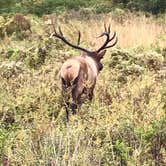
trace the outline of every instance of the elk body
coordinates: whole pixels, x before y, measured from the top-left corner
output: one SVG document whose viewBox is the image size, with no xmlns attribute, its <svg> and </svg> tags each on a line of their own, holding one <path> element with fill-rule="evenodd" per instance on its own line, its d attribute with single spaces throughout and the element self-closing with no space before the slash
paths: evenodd
<svg viewBox="0 0 166 166">
<path fill-rule="evenodd" d="M 81 95 L 86 94 L 88 99 L 92 101 L 93 95 L 93 93 L 95 86 L 98 74 L 102 70 L 103 66 L 101 62 L 101 60 L 105 54 L 106 53 L 106 49 L 112 47 L 117 43 L 118 39 L 115 31 L 111 38 L 110 35 L 110 25 L 108 28 L 104 25 L 105 29 L 105 33 L 104 31 L 100 36 L 97 37 L 101 37 L 106 36 L 106 39 L 102 46 L 97 50 L 95 51 L 90 51 L 86 49 L 79 46 L 80 42 L 80 39 L 81 35 L 79 31 L 78 36 L 78 44 L 76 45 L 73 44 L 68 41 L 64 36 L 60 28 L 59 29 L 59 33 L 57 33 L 54 27 L 54 31 L 51 36 L 52 37 L 56 37 L 60 39 L 65 43 L 70 46 L 83 52 L 80 55 L 67 60 L 62 66 L 59 72 L 59 76 L 61 87 L 63 97 L 65 101 L 66 109 L 66 113 L 67 121 L 69 118 L 69 111 L 67 110 L 71 109 L 75 114 L 75 111 L 78 105 L 81 104 Z M 112 44 L 108 45 L 113 39 L 114 41 Z M 70 98 L 71 95 L 72 101 L 71 103 L 69 102 Z"/>
</svg>

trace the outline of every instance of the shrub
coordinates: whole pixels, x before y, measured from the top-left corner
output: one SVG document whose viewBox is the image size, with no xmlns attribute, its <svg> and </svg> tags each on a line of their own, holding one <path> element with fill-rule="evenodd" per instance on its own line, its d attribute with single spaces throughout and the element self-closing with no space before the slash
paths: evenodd
<svg viewBox="0 0 166 166">
<path fill-rule="evenodd" d="M 140 10 L 150 12 L 154 14 L 160 13 L 161 12 L 165 12 L 165 10 L 164 6 L 166 6 L 166 1 L 164 0 L 113 0 L 113 2 L 116 6 L 117 5 L 121 4 L 121 8 L 122 7 L 128 8 L 132 10 L 138 10 L 136 11 Z"/>
<path fill-rule="evenodd" d="M 0 65 L 0 75 L 1 77 L 9 79 L 9 78 L 18 76 L 18 74 L 22 72 L 23 68 L 22 70 L 22 63 L 18 62 L 17 62 L 11 61 L 13 62 L 7 63 L 5 62 Z"/>
<path fill-rule="evenodd" d="M 25 16 L 21 14 L 17 13 L 10 21 L 6 23 L 6 33 L 9 35 L 13 34 L 15 31 L 18 35 L 19 34 L 24 31 L 28 31 L 27 30 L 31 32 L 31 25 L 29 20 L 25 18 Z"/>
</svg>

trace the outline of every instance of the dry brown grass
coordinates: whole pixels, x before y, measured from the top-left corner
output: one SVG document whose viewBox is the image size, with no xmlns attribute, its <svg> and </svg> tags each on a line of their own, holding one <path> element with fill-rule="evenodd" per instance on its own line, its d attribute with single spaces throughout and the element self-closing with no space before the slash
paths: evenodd
<svg viewBox="0 0 166 166">
<path fill-rule="evenodd" d="M 157 18 L 154 18 L 154 16 L 146 17 L 142 15 L 137 16 L 130 13 L 123 16 L 119 16 L 115 17 L 110 14 L 97 16 L 93 15 L 88 20 L 75 18 L 65 19 L 65 15 L 63 20 L 56 16 L 55 19 L 55 27 L 61 26 L 62 30 L 67 38 L 71 39 L 73 42 L 77 40 L 77 33 L 79 29 L 82 35 L 81 37 L 82 45 L 92 49 L 97 48 L 101 45 L 104 39 L 97 39 L 96 36 L 100 34 L 104 31 L 104 22 L 108 25 L 111 24 L 112 32 L 116 31 L 118 35 L 118 42 L 117 46 L 124 48 L 134 48 L 141 47 L 145 49 L 158 48 L 164 48 L 166 44 L 166 17 L 161 19 Z M 47 21 L 43 21 L 43 18 L 39 21 L 32 20 L 32 31 L 39 35 L 43 34 L 47 35 L 45 30 L 50 28 L 52 32 L 52 25 L 45 25 L 46 29 L 41 28 L 45 23 L 50 24 L 51 21 L 49 20 L 50 16 L 48 16 Z M 3 41 L 0 41 L 1 48 L 8 46 L 12 46 L 13 42 L 11 42 L 11 38 L 6 37 Z M 23 43 L 23 48 L 27 43 L 20 42 Z"/>
<path fill-rule="evenodd" d="M 97 47 L 102 44 L 100 43 L 103 42 L 98 40 L 100 39 L 96 39 L 96 35 L 100 34 L 104 29 L 103 26 L 104 22 L 107 24 L 111 23 L 112 31 L 117 31 L 119 40 L 118 45 L 119 46 L 123 48 L 136 47 L 142 46 L 147 49 L 149 49 L 152 45 L 158 47 L 164 47 L 166 44 L 165 39 L 166 41 L 166 19 L 161 23 L 157 20 L 151 16 L 152 17 L 146 17 L 143 15 L 139 16 L 131 15 L 124 17 L 120 22 L 112 16 L 108 15 L 103 15 L 99 18 L 89 18 L 91 19 L 85 21 L 81 21 L 81 22 L 76 19 L 72 19 L 66 24 L 58 23 L 64 28 L 62 29 L 67 29 L 68 33 L 72 36 L 73 40 L 76 39 L 76 35 L 77 30 L 78 28 L 82 33 L 82 38 L 84 42 L 88 45 L 90 44 L 93 48 L 95 46 Z M 76 34 L 73 38 L 73 32 Z"/>
</svg>

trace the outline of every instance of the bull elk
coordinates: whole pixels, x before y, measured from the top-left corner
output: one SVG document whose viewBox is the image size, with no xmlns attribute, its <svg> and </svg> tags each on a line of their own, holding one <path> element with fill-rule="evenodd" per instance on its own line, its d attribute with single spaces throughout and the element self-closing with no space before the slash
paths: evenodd
<svg viewBox="0 0 166 166">
<path fill-rule="evenodd" d="M 72 47 L 81 51 L 82 51 L 81 55 L 72 58 L 67 60 L 68 61 L 64 62 L 59 72 L 59 77 L 61 85 L 62 94 L 64 98 L 67 93 L 72 97 L 68 97 L 65 101 L 66 107 L 66 112 L 67 122 L 69 119 L 69 107 L 72 111 L 74 115 L 76 109 L 79 104 L 81 104 L 81 98 L 82 94 L 86 94 L 88 99 L 92 100 L 93 96 L 93 92 L 95 87 L 97 77 L 100 71 L 102 70 L 103 66 L 101 62 L 101 60 L 105 54 L 106 53 L 106 49 L 113 47 L 117 43 L 118 39 L 115 31 L 111 37 L 110 36 L 110 24 L 107 28 L 105 24 L 104 25 L 105 31 L 100 35 L 97 37 L 101 37 L 106 36 L 106 39 L 101 47 L 95 51 L 90 51 L 84 48 L 79 46 L 81 34 L 79 30 L 78 35 L 78 40 L 77 45 L 75 45 L 68 41 L 64 36 L 60 27 L 59 26 L 59 31 L 58 33 L 54 27 L 54 32 L 52 33 L 50 37 L 55 37 L 61 40 L 66 44 Z M 113 39 L 114 41 L 112 44 L 108 45 Z M 73 100 L 70 104 L 69 99 L 69 98 Z"/>
</svg>

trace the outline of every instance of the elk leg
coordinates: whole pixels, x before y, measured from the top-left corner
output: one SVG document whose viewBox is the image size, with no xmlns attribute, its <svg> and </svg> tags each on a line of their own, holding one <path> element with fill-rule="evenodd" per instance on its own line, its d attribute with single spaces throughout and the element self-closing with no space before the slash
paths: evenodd
<svg viewBox="0 0 166 166">
<path fill-rule="evenodd" d="M 68 123 L 69 121 L 69 108 L 70 104 L 69 101 L 69 97 L 67 93 L 66 95 L 66 93 L 63 89 L 62 94 L 62 100 L 64 101 L 62 101 L 64 108 L 65 106 L 66 114 L 66 119 Z"/>
<path fill-rule="evenodd" d="M 93 91 L 92 91 L 88 93 L 88 99 L 91 101 L 93 97 Z"/>
<path fill-rule="evenodd" d="M 81 95 L 83 91 L 84 90 L 78 91 L 78 89 L 73 89 L 72 93 L 73 103 L 72 102 L 71 107 L 73 114 L 76 114 L 76 111 L 77 107 L 81 102 L 80 98 L 81 100 Z"/>
<path fill-rule="evenodd" d="M 86 95 L 88 95 L 88 99 L 91 101 L 93 97 L 94 93 L 93 94 L 94 87 L 88 90 L 88 94 Z"/>
<path fill-rule="evenodd" d="M 76 114 L 77 104 L 73 103 L 71 103 L 70 107 L 71 109 L 73 114 Z"/>
<path fill-rule="evenodd" d="M 69 112 L 67 106 L 66 108 L 66 119 L 68 123 L 69 121 Z"/>
</svg>

